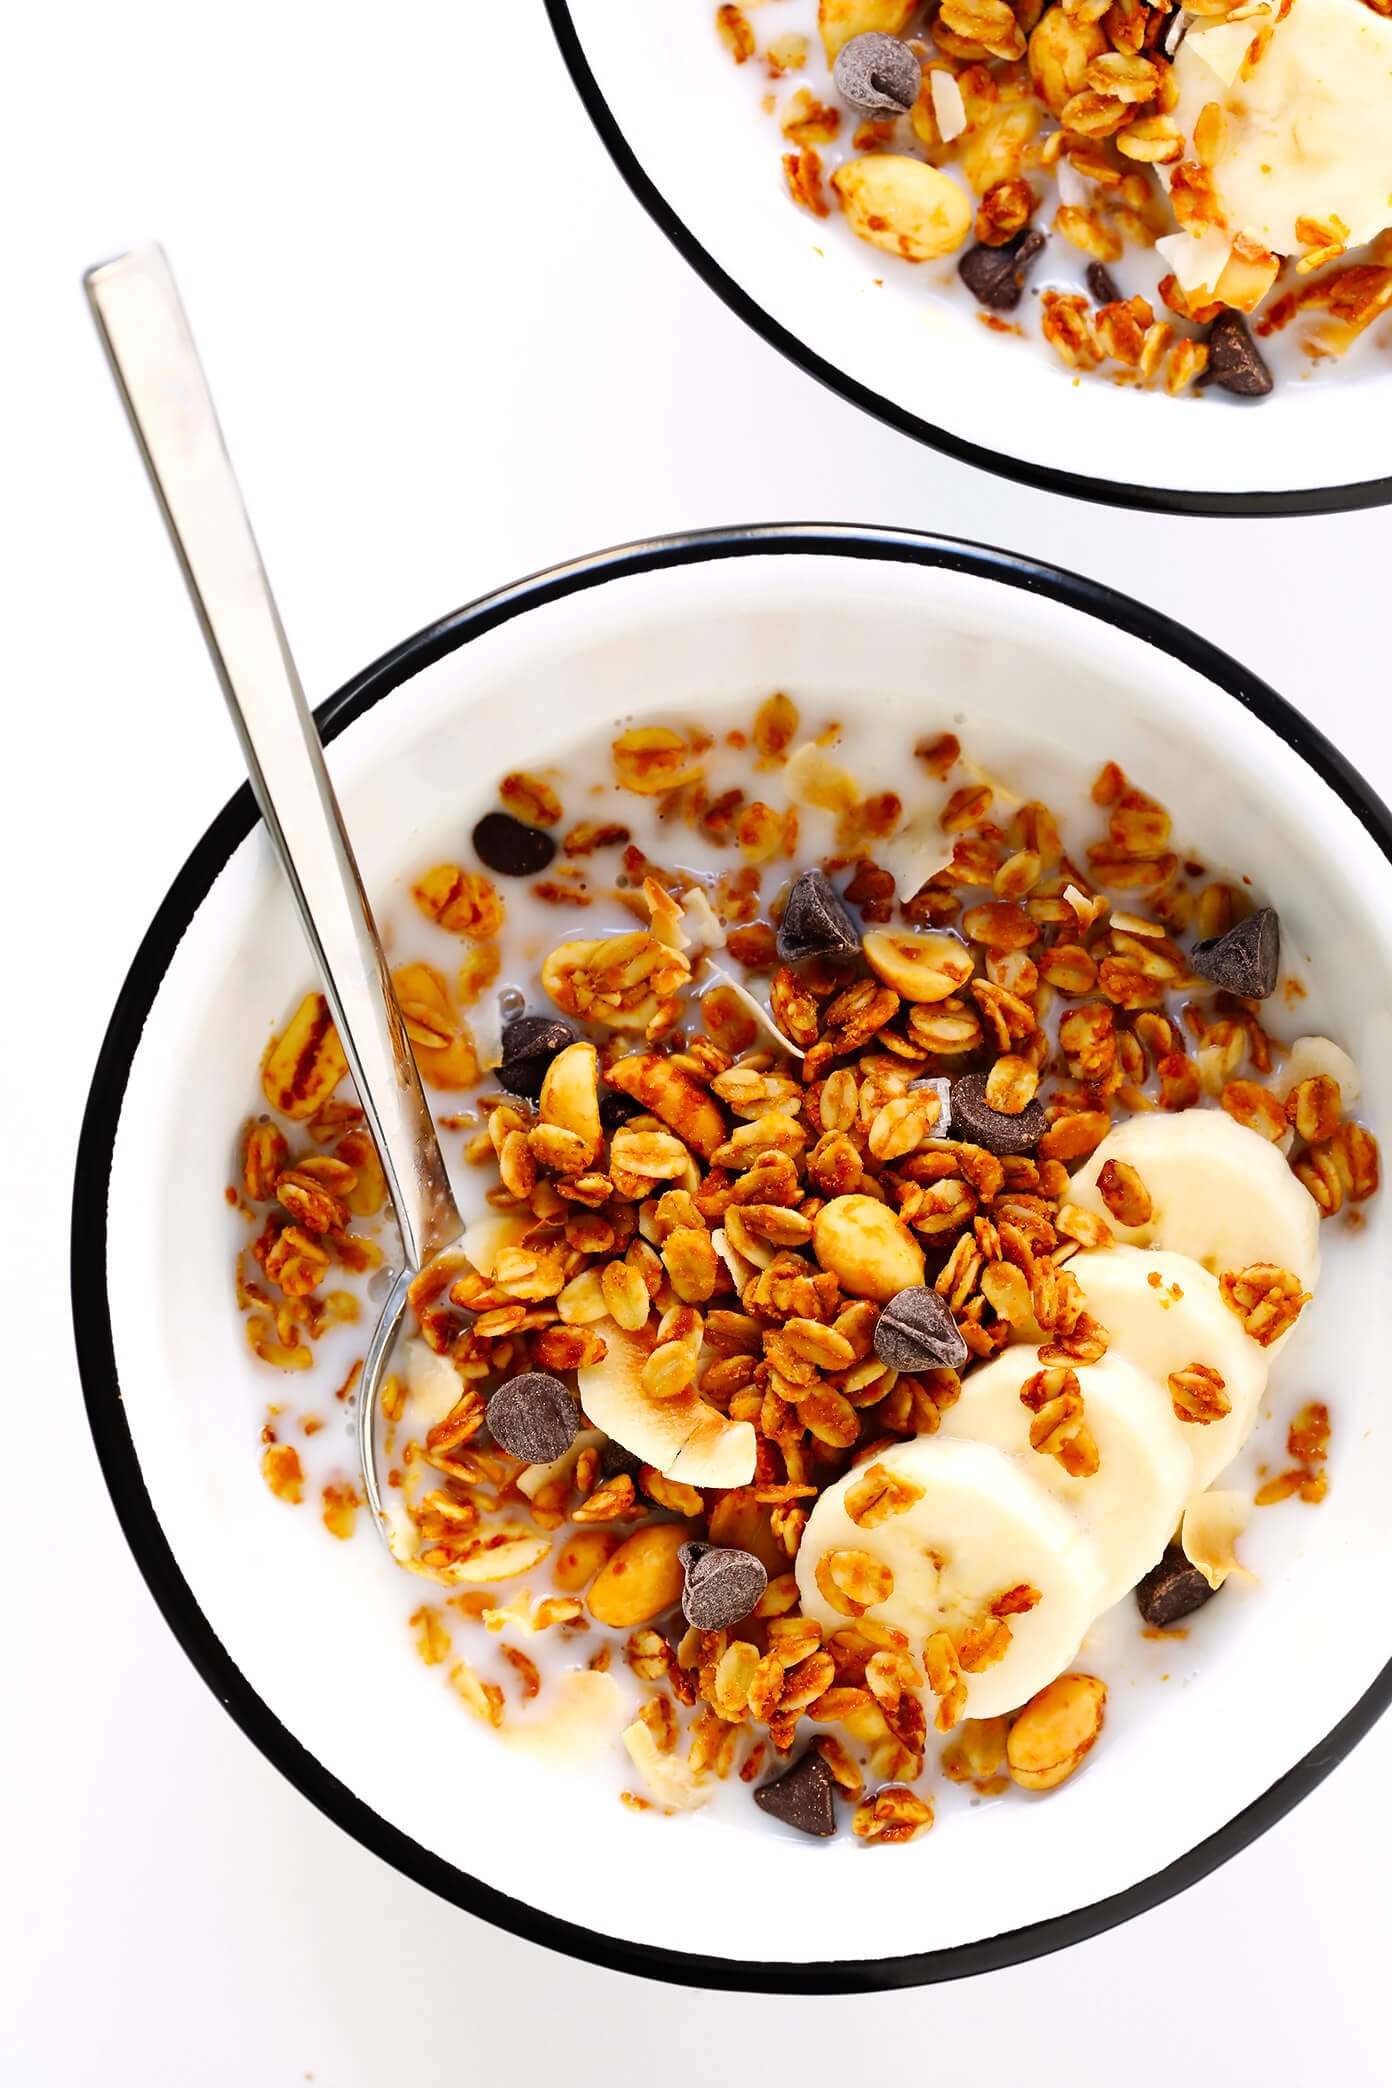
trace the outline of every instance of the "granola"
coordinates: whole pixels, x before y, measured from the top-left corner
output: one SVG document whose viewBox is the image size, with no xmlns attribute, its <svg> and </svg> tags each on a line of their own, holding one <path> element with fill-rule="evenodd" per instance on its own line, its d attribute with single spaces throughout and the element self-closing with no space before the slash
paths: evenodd
<svg viewBox="0 0 1392 2088">
<path fill-rule="evenodd" d="M 678 721 L 623 732 L 590 789 L 555 770 L 508 775 L 474 836 L 482 868 L 445 860 L 419 868 L 397 981 L 414 1049 L 465 1183 L 466 1237 L 413 1287 L 413 1329 L 383 1398 L 391 1546 L 417 1586 L 409 1625 L 421 1653 L 479 1721 L 529 1746 L 583 1675 L 587 1745 L 612 1744 L 641 1783 L 628 1802 L 678 1812 L 746 1783 L 768 1816 L 804 1833 L 908 1842 L 933 1826 L 931 1779 L 1045 1791 L 1076 1771 L 1102 1731 L 1105 1681 L 1072 1668 L 1085 1630 L 1131 1588 L 1149 1625 L 1188 1613 L 1232 1575 L 1250 1493 L 1206 1491 L 1254 1428 L 1273 1360 L 1316 1289 L 1320 1223 L 1337 1229 L 1379 1183 L 1352 1062 L 1328 1039 L 1273 1036 L 1279 923 L 1177 846 L 1167 811 L 1110 763 L 1092 787 L 1094 837 L 974 770 L 950 734 L 921 740 L 900 793 L 863 787 L 827 719 L 808 726 L 783 692 L 721 738 Z M 354 1337 L 390 1238 L 385 1185 L 320 995 L 307 995 L 269 1046 L 231 1197 L 247 1229 L 236 1288 L 250 1348 L 291 1387 L 314 1384 L 317 1352 Z M 315 1494 L 301 1445 L 323 1422 L 279 1398 L 260 1431 L 265 1483 L 288 1506 Z M 1285 1471 L 1254 1498 L 1320 1500 L 1328 1487 L 1329 1409 L 1309 1400 L 1290 1424 Z M 335 1471 L 317 1493 L 326 1528 L 343 1541 L 362 1523 L 354 1475 Z M 545 857 L 496 821 L 562 840 Z M 1003 19 L 971 0 L 977 29 L 1006 37 Z"/>
<path fill-rule="evenodd" d="M 788 35 L 789 6 L 753 19 L 738 7 L 720 7 L 715 24 L 735 63 L 763 80 L 791 201 L 821 219 L 839 211 L 852 233 L 900 265 L 947 261 L 993 331 L 1023 335 L 1026 289 L 1037 306 L 1039 336 L 1068 370 L 1179 395 L 1212 387 L 1250 401 L 1273 390 L 1269 343 L 1289 327 L 1309 366 L 1344 354 L 1392 305 L 1392 128 L 1388 128 L 1392 30 L 1384 0 L 1109 0 L 823 0 L 799 0 L 796 35 Z"/>
</svg>

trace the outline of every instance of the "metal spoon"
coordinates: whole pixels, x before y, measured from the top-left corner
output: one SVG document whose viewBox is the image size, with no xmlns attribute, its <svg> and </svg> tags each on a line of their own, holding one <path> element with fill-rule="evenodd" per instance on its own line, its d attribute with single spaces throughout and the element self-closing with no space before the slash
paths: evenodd
<svg viewBox="0 0 1392 2088">
<path fill-rule="evenodd" d="M 380 1532 L 388 1534 L 376 1471 L 376 1416 L 385 1368 L 414 1277 L 464 1230 L 374 921 L 306 701 L 248 519 L 173 274 L 162 249 L 151 244 L 88 271 L 84 285 L 237 730 L 255 795 L 321 972 L 326 997 L 382 1163 L 401 1237 L 402 1261 L 369 1342 L 357 1396 L 357 1434 L 364 1490 Z"/>
</svg>

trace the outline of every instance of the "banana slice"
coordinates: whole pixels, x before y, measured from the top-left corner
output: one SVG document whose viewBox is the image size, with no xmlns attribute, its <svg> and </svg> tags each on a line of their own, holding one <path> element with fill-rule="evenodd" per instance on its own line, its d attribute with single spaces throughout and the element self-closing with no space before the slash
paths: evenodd
<svg viewBox="0 0 1392 2088">
<path fill-rule="evenodd" d="M 577 1371 L 580 1402 L 591 1423 L 664 1476 L 698 1487 L 731 1488 L 748 1484 L 755 1474 L 756 1437 L 750 1422 L 733 1422 L 702 1401 L 693 1389 L 666 1400 L 651 1399 L 642 1386 L 642 1371 L 649 1351 L 607 1318 L 596 1324 L 608 1347 L 602 1360 Z"/>
<path fill-rule="evenodd" d="M 1276 1146 L 1218 1109 L 1197 1108 L 1173 1114 L 1157 1112 L 1131 1119 L 1112 1130 L 1069 1186 L 1072 1203 L 1105 1217 L 1116 1239 L 1132 1245 L 1156 1247 L 1190 1256 L 1215 1275 L 1263 1262 L 1292 1271 L 1312 1291 L 1319 1276 L 1319 1209 Z M 1109 1210 L 1098 1188 L 1098 1177 L 1108 1161 L 1128 1162 L 1138 1173 L 1152 1203 L 1151 1217 L 1142 1225 L 1123 1225 Z"/>
<path fill-rule="evenodd" d="M 993 1717 L 1019 1706 L 1067 1667 L 1104 1598 L 1107 1574 L 1083 1526 L 1021 1462 L 993 1445 L 934 1435 L 913 1439 L 856 1468 L 817 1499 L 797 1554 L 796 1573 L 804 1612 L 830 1632 L 850 1625 L 853 1619 L 827 1599 L 816 1570 L 840 1551 L 864 1554 L 893 1577 L 887 1592 L 864 1611 L 866 1618 L 906 1632 L 917 1658 L 931 1633 L 983 1625 L 996 1598 L 1022 1582 L 1037 1590 L 1041 1599 L 1028 1613 L 1011 1616 L 1011 1643 L 1001 1661 L 966 1677 L 968 1717 Z M 864 1506 L 864 1487 L 880 1469 L 893 1481 L 882 1504 L 903 1502 L 888 1514 Z"/>
<path fill-rule="evenodd" d="M 1108 1334 L 1107 1360 L 1118 1355 L 1137 1367 L 1163 1392 L 1170 1373 L 1200 1362 L 1219 1373 L 1232 1409 L 1225 1418 L 1205 1424 L 1172 1420 L 1193 1457 L 1193 1490 L 1202 1491 L 1235 1456 L 1255 1425 L 1275 1348 L 1264 1350 L 1246 1335 L 1234 1313 L 1224 1304 L 1216 1279 L 1187 1256 L 1119 1246 L 1078 1254 L 1067 1265 L 1081 1287 L 1086 1310 Z"/>
<path fill-rule="evenodd" d="M 479 1274 L 488 1281 L 492 1281 L 499 1253 L 506 1247 L 516 1244 L 535 1221 L 531 1216 L 514 1213 L 496 1214 L 490 1213 L 469 1221 L 459 1241 L 459 1248 Z"/>
<path fill-rule="evenodd" d="M 942 1416 L 942 1434 L 990 1444 L 1020 1459 L 1033 1479 L 1062 1501 L 1077 1517 L 1097 1550 L 1106 1578 L 1098 1606 L 1107 1608 L 1129 1591 L 1161 1555 L 1194 1488 L 1193 1461 L 1183 1435 L 1200 1430 L 1183 1430 L 1162 1387 L 1122 1356 L 1109 1354 L 1096 1364 L 1076 1366 L 1085 1426 L 1097 1446 L 1097 1470 L 1087 1477 L 1072 1477 L 1054 1456 L 1032 1449 L 1028 1432 L 1034 1416 L 1020 1398 L 1021 1388 L 1041 1366 L 1036 1350 L 1017 1345 L 965 1378 L 960 1400 Z"/>
</svg>

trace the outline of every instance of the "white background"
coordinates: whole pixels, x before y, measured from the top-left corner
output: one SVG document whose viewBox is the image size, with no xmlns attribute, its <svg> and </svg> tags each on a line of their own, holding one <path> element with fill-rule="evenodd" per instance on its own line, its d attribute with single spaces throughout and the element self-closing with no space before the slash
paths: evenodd
<svg viewBox="0 0 1392 2088">
<path fill-rule="evenodd" d="M 0 132 L 8 291 L 0 317 L 4 646 L 5 1025 L 9 1358 L 0 1768 L 0 2078 L 7 2084 L 367 2084 L 404 2076 L 417 2088 L 472 2079 L 694 2083 L 859 2074 L 1072 2088 L 1214 2077 L 1245 2084 L 1384 2080 L 1392 1726 L 1386 1723 L 1290 1818 L 1189 1896 L 1071 1953 L 951 1988 L 848 2001 L 693 1996 L 586 1968 L 496 1933 L 405 1882 L 319 1817 L 243 1740 L 175 1646 L 124 1549 L 87 1437 L 69 1342 L 65 1233 L 79 1109 L 107 1013 L 145 923 L 192 843 L 239 779 L 237 752 L 79 294 L 83 265 L 156 234 L 177 266 L 290 635 L 314 700 L 423 621 L 520 572 L 626 537 L 697 524 L 814 518 L 934 528 L 1038 553 L 1145 597 L 1227 646 L 1312 716 L 1392 796 L 1392 738 L 1386 721 L 1389 513 L 1298 523 L 1153 520 L 1053 500 L 950 464 L 875 426 L 779 361 L 689 273 L 624 189 L 578 107 L 536 0 L 395 0 L 393 5 L 73 0 L 9 15 Z M 1291 1646 L 1292 1689 L 1321 1689 L 1319 1645 Z M 1368 474 L 1388 471 L 1386 418 L 1370 432 Z M 1368 1591 L 1367 1629 L 1391 1637 L 1384 1589 Z"/>
</svg>

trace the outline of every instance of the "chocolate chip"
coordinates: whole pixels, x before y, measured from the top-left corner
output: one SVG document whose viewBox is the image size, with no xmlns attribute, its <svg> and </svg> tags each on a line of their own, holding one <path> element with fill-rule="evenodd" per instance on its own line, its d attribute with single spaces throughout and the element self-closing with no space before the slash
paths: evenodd
<svg viewBox="0 0 1392 2088">
<path fill-rule="evenodd" d="M 898 1293 L 884 1307 L 875 1326 L 874 1345 L 878 1358 L 894 1370 L 910 1373 L 938 1367 L 960 1368 L 968 1359 L 968 1348 L 944 1299 L 931 1287 L 913 1286 Z"/>
<path fill-rule="evenodd" d="M 599 1117 L 602 1130 L 607 1137 L 635 1116 L 644 1113 L 644 1105 L 629 1095 L 615 1091 L 604 1096 L 599 1103 Z"/>
<path fill-rule="evenodd" d="M 758 1603 L 768 1584 L 768 1573 L 760 1560 L 748 1551 L 693 1542 L 681 1547 L 678 1556 L 685 1573 L 681 1607 L 688 1623 L 700 1630 L 721 1630 L 746 1618 Z"/>
<path fill-rule="evenodd" d="M 580 1427 L 580 1415 L 571 1393 L 559 1379 L 542 1372 L 527 1372 L 504 1383 L 490 1398 L 486 1419 L 493 1438 L 507 1452 L 532 1464 L 549 1463 L 569 1449 Z"/>
<path fill-rule="evenodd" d="M 978 1145 L 997 1155 L 1017 1155 L 1033 1152 L 1047 1127 L 1046 1111 L 1037 1099 L 1028 1103 L 1023 1111 L 1015 1115 L 996 1111 L 985 1101 L 986 1073 L 971 1073 L 958 1077 L 952 1084 L 953 1136 L 960 1141 Z"/>
<path fill-rule="evenodd" d="M 602 1477 L 607 1480 L 626 1475 L 632 1478 L 637 1485 L 643 1462 L 617 1441 L 610 1439 L 604 1443 L 599 1452 L 599 1462 Z"/>
<path fill-rule="evenodd" d="M 502 1061 L 498 1070 L 500 1080 L 509 1092 L 534 1101 L 538 1099 L 544 1076 L 552 1060 L 576 1038 L 576 1031 L 564 1021 L 546 1017 L 521 1015 L 508 1022 L 502 1031 Z"/>
<path fill-rule="evenodd" d="M 1030 228 L 1002 246 L 977 245 L 968 250 L 958 264 L 958 274 L 979 303 L 994 311 L 1015 310 L 1020 303 L 1025 273 L 1046 244 L 1044 233 Z"/>
<path fill-rule="evenodd" d="M 1257 347 L 1242 314 L 1230 308 L 1223 310 L 1212 323 L 1206 336 L 1209 358 L 1207 366 L 1197 381 L 1200 388 L 1213 384 L 1234 395 L 1242 397 L 1263 397 L 1272 391 L 1274 381 L 1270 370 Z"/>
<path fill-rule="evenodd" d="M 775 939 L 778 955 L 786 963 L 792 964 L 814 958 L 836 957 L 859 953 L 862 938 L 841 899 L 821 869 L 809 869 L 798 876 L 789 893 Z"/>
<path fill-rule="evenodd" d="M 921 62 L 910 47 L 899 39 L 883 32 L 871 31 L 850 38 L 840 49 L 833 67 L 834 84 L 843 98 L 857 109 L 869 115 L 897 116 L 909 112 L 918 98 L 922 77 Z"/>
<path fill-rule="evenodd" d="M 1190 1562 L 1179 1545 L 1170 1545 L 1158 1564 L 1148 1572 L 1135 1588 L 1135 1599 L 1142 1618 L 1151 1627 L 1166 1628 L 1205 1604 L 1216 1591 Z"/>
<path fill-rule="evenodd" d="M 778 1778 L 756 1789 L 753 1794 L 755 1803 L 773 1818 L 804 1833 L 824 1839 L 835 1834 L 834 1796 L 835 1782 L 825 1761 L 814 1749 L 810 1749 L 794 1765 Z"/>
<path fill-rule="evenodd" d="M 1222 936 L 1199 941 L 1191 953 L 1191 968 L 1196 975 L 1243 999 L 1264 999 L 1274 993 L 1279 972 L 1281 937 L 1279 920 L 1275 910 L 1267 906 L 1243 920 Z"/>
<path fill-rule="evenodd" d="M 492 811 L 479 820 L 472 831 L 472 844 L 481 861 L 497 875 L 520 878 L 536 875 L 550 865 L 556 853 L 556 842 L 544 829 L 526 824 L 507 812 Z"/>
<path fill-rule="evenodd" d="M 1121 302 L 1121 293 L 1105 265 L 1098 261 L 1092 261 L 1087 267 L 1086 280 L 1090 294 L 1098 305 Z"/>
</svg>

